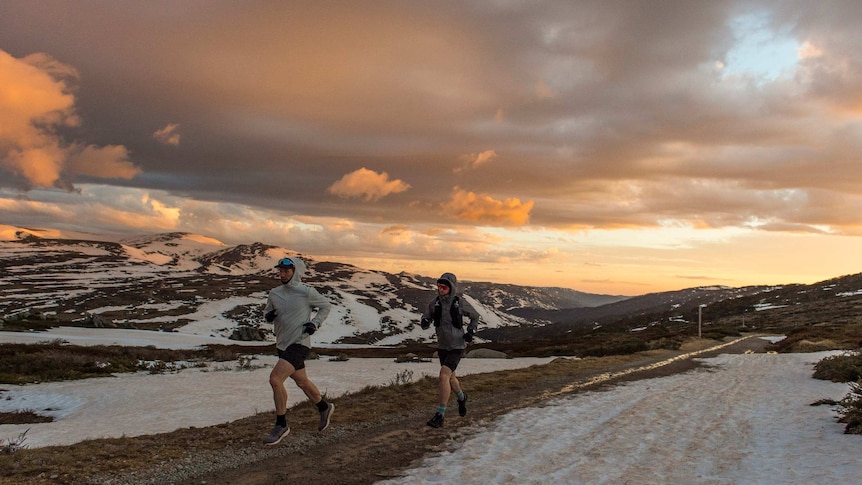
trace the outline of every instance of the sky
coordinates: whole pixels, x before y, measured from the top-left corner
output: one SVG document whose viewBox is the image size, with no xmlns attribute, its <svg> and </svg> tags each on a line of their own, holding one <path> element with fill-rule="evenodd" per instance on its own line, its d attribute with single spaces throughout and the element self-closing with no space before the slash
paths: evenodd
<svg viewBox="0 0 862 485">
<path fill-rule="evenodd" d="M 382 484 L 421 483 L 614 483 L 790 484 L 805 483 L 853 483 L 859 480 L 858 435 L 845 435 L 833 406 L 810 406 L 821 399 L 839 400 L 849 392 L 848 384 L 812 379 L 813 364 L 834 352 L 798 354 L 725 354 L 703 360 L 707 367 L 672 376 L 627 382 L 597 391 L 551 396 L 540 406 L 516 410 L 491 421 L 473 416 L 474 424 L 460 430 L 453 450 L 428 455 L 417 466 Z M 188 426 L 210 426 L 267 411 L 272 394 L 266 383 L 272 360 L 264 356 L 254 363 L 263 367 L 248 371 L 233 370 L 228 362 L 220 369 L 191 369 L 165 374 L 139 373 L 120 377 L 16 386 L 0 390 L 0 412 L 20 409 L 45 410 L 56 419 L 49 423 L 0 426 L 0 439 L 15 439 L 29 427 L 24 444 L 34 447 L 68 444 L 95 437 L 114 437 L 161 433 Z M 403 370 L 413 370 L 415 380 L 424 375 L 436 375 L 434 364 L 396 364 L 390 359 L 352 359 L 347 362 L 309 361 L 309 372 L 320 388 L 333 396 L 359 390 L 368 385 L 387 385 Z M 552 359 L 465 359 L 462 363 L 464 375 L 529 366 Z M 194 345 L 189 336 L 176 335 L 174 344 Z M 300 401 L 301 393 L 289 388 L 290 405 Z M 13 339 L 16 333 L 0 331 L 0 339 Z M 290 426 L 313 426 L 317 423 L 289 422 Z M 130 343 L 142 345 L 136 334 Z M 435 408 L 429 395 L 429 414 Z M 462 380 L 469 391 L 469 376 Z M 193 396 L 198 405 L 187 405 Z M 455 414 L 446 420 L 462 419 Z"/>
<path fill-rule="evenodd" d="M 451 270 L 464 280 L 565 287 L 593 293 L 635 295 L 700 286 L 810 283 L 861 271 L 862 201 L 862 51 L 862 5 L 855 1 L 555 1 L 479 0 L 472 2 L 370 1 L 153 1 L 149 2 L 10 0 L 0 3 L 0 224 L 118 234 L 192 232 L 233 244 L 261 242 L 364 268 L 435 276 Z"/>
</svg>

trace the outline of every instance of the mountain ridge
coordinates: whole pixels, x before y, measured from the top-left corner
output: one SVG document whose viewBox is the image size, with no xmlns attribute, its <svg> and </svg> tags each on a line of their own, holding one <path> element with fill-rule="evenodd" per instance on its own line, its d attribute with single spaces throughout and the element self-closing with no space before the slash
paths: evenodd
<svg viewBox="0 0 862 485">
<path fill-rule="evenodd" d="M 336 262 L 319 261 L 292 250 L 258 242 L 229 246 L 209 237 L 180 232 L 86 239 L 86 234 L 5 227 L 0 245 L 0 264 L 4 271 L 0 281 L 11 296 L 0 299 L 0 316 L 9 319 L 24 313 L 50 314 L 59 325 L 100 325 L 153 330 L 206 332 L 223 337 L 233 336 L 240 326 L 244 335 L 254 335 L 257 328 L 264 339 L 269 331 L 258 315 L 268 291 L 277 284 L 272 267 L 273 261 L 284 256 L 301 256 L 309 265 L 303 281 L 315 286 L 333 302 L 333 312 L 315 338 L 323 343 L 358 343 L 383 345 L 427 341 L 432 337 L 417 326 L 419 309 L 433 296 L 434 277 L 406 273 L 392 274 Z M 481 310 L 484 328 L 532 324 L 510 311 L 525 305 L 548 309 L 601 304 L 626 298 L 621 296 L 599 295 L 560 288 L 546 288 L 464 281 L 461 286 L 469 300 Z"/>
<path fill-rule="evenodd" d="M 271 330 L 259 315 L 268 291 L 277 284 L 271 262 L 286 256 L 301 256 L 309 265 L 304 280 L 332 300 L 333 311 L 314 339 L 324 344 L 396 345 L 431 342 L 433 334 L 418 327 L 418 314 L 432 296 L 435 277 L 406 273 L 393 274 L 331 261 L 320 261 L 292 250 L 259 242 L 229 246 L 210 237 L 182 232 L 110 237 L 0 225 L 0 286 L 5 290 L 0 300 L 0 316 L 6 321 L 47 319 L 46 325 L 103 326 L 188 333 L 238 339 L 271 340 Z M 862 291 L 862 275 L 846 275 L 810 285 L 793 284 L 734 287 L 707 286 L 628 297 L 592 294 L 564 288 L 463 281 L 460 288 L 481 313 L 480 342 L 565 338 L 573 333 L 615 328 L 629 333 L 652 327 L 689 328 L 701 318 L 700 311 L 706 309 L 707 325 L 720 319 L 765 324 L 803 304 L 856 301 Z M 763 310 L 770 310 L 771 320 L 765 319 Z"/>
</svg>

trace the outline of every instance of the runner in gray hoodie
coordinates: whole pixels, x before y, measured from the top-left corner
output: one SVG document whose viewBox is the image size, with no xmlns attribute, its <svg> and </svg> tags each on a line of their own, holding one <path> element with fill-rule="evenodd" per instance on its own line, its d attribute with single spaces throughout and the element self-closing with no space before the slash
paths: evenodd
<svg viewBox="0 0 862 485">
<path fill-rule="evenodd" d="M 467 395 L 463 391 L 455 372 L 466 348 L 466 344 L 472 341 L 480 319 L 479 314 L 465 298 L 457 294 L 457 279 L 453 273 L 444 273 L 437 281 L 437 296 L 428 305 L 423 313 L 420 325 L 424 330 L 434 324 L 438 343 L 438 358 L 441 365 L 438 383 L 438 399 L 439 405 L 433 417 L 428 421 L 427 425 L 436 428 L 442 427 L 446 408 L 452 392 L 456 394 L 460 416 L 465 416 L 467 411 L 466 407 Z M 469 317 L 469 322 L 465 327 L 464 316 Z"/>
<path fill-rule="evenodd" d="M 288 395 L 284 383 L 289 376 L 296 384 L 317 407 L 320 413 L 319 432 L 327 428 L 335 406 L 325 401 L 315 384 L 308 377 L 305 365 L 311 346 L 311 336 L 328 316 L 332 304 L 314 288 L 302 284 L 301 279 L 307 268 L 301 258 L 281 258 L 276 265 L 282 285 L 270 291 L 264 311 L 265 321 L 273 323 L 279 360 L 271 372 L 269 380 L 273 392 L 276 414 L 276 424 L 263 442 L 268 445 L 278 444 L 290 431 L 286 421 L 286 414 Z"/>
</svg>

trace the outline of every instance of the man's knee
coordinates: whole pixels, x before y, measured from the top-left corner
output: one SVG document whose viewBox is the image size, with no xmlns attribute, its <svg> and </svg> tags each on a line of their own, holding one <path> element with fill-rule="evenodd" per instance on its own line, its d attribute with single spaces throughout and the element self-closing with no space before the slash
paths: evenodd
<svg viewBox="0 0 862 485">
<path fill-rule="evenodd" d="M 271 372 L 269 378 L 270 385 L 274 388 L 279 387 L 284 385 L 285 380 L 295 372 L 293 367 L 286 362 L 280 361 Z"/>
<path fill-rule="evenodd" d="M 283 386 L 285 378 L 273 372 L 273 373 L 270 374 L 269 381 L 271 387 L 275 388 Z"/>
</svg>

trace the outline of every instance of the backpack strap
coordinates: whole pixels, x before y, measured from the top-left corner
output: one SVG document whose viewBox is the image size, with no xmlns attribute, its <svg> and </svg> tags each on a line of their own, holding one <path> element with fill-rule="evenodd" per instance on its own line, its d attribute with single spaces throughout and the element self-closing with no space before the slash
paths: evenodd
<svg viewBox="0 0 862 485">
<path fill-rule="evenodd" d="M 463 316 L 460 309 L 460 298 L 456 295 L 450 308 L 450 315 L 453 327 L 461 329 L 463 326 Z"/>
<path fill-rule="evenodd" d="M 452 304 L 450 307 L 450 314 L 452 325 L 456 328 L 463 328 L 463 316 L 460 309 L 460 299 L 458 296 L 454 296 Z M 439 296 L 435 299 L 433 311 L 433 321 L 435 327 L 439 327 L 442 319 L 442 303 Z"/>
</svg>

